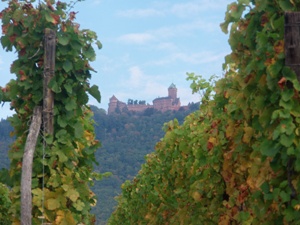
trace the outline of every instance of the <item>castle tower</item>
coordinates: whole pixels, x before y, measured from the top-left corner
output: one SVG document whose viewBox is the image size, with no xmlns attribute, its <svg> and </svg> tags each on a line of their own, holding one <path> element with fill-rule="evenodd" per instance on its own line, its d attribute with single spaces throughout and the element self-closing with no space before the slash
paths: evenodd
<svg viewBox="0 0 300 225">
<path fill-rule="evenodd" d="M 108 114 L 112 113 L 113 112 L 114 112 L 117 107 L 118 101 L 118 99 L 113 95 L 109 100 Z"/>
<path fill-rule="evenodd" d="M 176 86 L 172 83 L 168 89 L 168 97 L 169 97 L 173 99 L 177 99 L 177 90 Z"/>
</svg>

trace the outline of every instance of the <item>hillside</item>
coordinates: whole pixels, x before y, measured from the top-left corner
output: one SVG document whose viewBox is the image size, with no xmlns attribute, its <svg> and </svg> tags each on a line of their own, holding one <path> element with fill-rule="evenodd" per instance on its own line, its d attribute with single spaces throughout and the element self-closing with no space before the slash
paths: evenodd
<svg viewBox="0 0 300 225">
<path fill-rule="evenodd" d="M 164 132 L 162 128 L 165 123 L 176 118 L 181 124 L 185 117 L 193 111 L 200 107 L 196 104 L 191 104 L 188 110 L 170 111 L 163 113 L 151 109 L 147 110 L 142 113 L 129 112 L 118 114 L 116 113 L 107 115 L 104 110 L 91 105 L 94 115 L 94 119 L 96 123 L 95 128 L 97 139 L 101 141 L 102 146 L 96 153 L 97 160 L 99 164 L 95 169 L 101 172 L 111 172 L 112 176 L 96 183 L 93 189 L 98 197 L 98 205 L 92 210 L 97 216 L 97 224 L 106 224 L 106 221 L 112 212 L 116 204 L 114 197 L 121 193 L 120 185 L 126 180 L 131 180 L 137 173 L 140 169 L 141 164 L 145 162 L 144 159 L 145 155 L 153 151 L 156 143 L 164 136 Z M 9 135 L 11 128 L 7 120 L 0 120 L 0 168 L 6 168 L 10 165 L 7 155 L 7 151 L 9 144 L 13 141 Z"/>
</svg>

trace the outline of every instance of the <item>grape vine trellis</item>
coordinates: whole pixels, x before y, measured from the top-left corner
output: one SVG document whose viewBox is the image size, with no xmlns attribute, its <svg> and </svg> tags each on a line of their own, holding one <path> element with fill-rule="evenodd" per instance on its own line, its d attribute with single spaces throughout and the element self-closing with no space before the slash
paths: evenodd
<svg viewBox="0 0 300 225">
<path fill-rule="evenodd" d="M 284 11 L 294 12 L 300 9 L 300 0 L 238 0 L 228 5 L 224 21 L 220 26 L 226 34 L 230 30 L 229 39 L 231 53 L 226 56 L 224 65 L 225 77 L 216 82 L 214 89 L 215 95 L 210 99 L 206 98 L 198 111 L 188 116 L 183 125 L 179 126 L 176 120 L 166 124 L 166 135 L 156 146 L 156 151 L 148 155 L 145 163 L 134 180 L 125 182 L 122 186 L 122 195 L 118 198 L 119 204 L 108 223 L 114 225 L 126 220 L 125 224 L 248 224 L 300 224 L 300 141 L 300 99 L 299 95 L 300 87 L 296 74 L 285 64 L 284 43 Z M 195 92 L 207 85 L 192 74 L 188 74 Z"/>
<path fill-rule="evenodd" d="M 43 138 L 39 135 L 34 158 L 32 180 L 32 193 L 33 197 L 32 224 L 40 224 L 39 217 L 43 216 L 46 222 L 54 224 L 94 224 L 94 216 L 90 214 L 91 205 L 96 204 L 96 198 L 89 188 L 93 183 L 94 179 L 99 179 L 103 175 L 93 172 L 93 164 L 96 163 L 94 152 L 99 146 L 99 142 L 95 138 L 91 111 L 87 105 L 88 99 L 88 93 L 100 101 L 100 93 L 96 85 L 90 86 L 89 81 L 93 69 L 88 62 L 95 60 L 94 45 L 101 47 L 96 35 L 93 31 L 86 29 L 80 29 L 79 24 L 75 22 L 76 13 L 68 10 L 74 6 L 61 1 L 47 0 L 34 5 L 34 1 L 29 2 L 14 0 L 8 0 L 6 8 L 0 12 L 0 18 L 2 22 L 2 28 L 1 45 L 7 51 L 17 50 L 17 58 L 11 66 L 11 72 L 16 75 L 16 79 L 10 81 L 0 92 L 0 101 L 10 101 L 11 107 L 17 112 L 9 119 L 14 128 L 15 141 L 12 145 L 9 154 L 11 162 L 10 170 L 0 174 L 11 188 L 10 197 L 12 201 L 12 205 L 9 211 L 13 225 L 20 224 L 20 182 L 23 152 L 30 120 L 34 108 L 43 104 L 43 87 L 44 51 L 42 47 L 45 27 L 54 30 L 57 36 L 57 43 L 55 57 L 55 75 L 50 81 L 48 86 L 54 93 L 54 103 L 53 114 L 54 120 L 53 135 L 48 134 Z M 43 140 L 47 144 L 45 159 L 43 161 Z"/>
</svg>

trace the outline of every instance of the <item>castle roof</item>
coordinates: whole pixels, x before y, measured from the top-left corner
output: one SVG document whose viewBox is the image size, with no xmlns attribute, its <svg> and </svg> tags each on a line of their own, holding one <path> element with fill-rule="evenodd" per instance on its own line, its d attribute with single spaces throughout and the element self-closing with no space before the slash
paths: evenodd
<svg viewBox="0 0 300 225">
<path fill-rule="evenodd" d="M 118 100 L 114 95 L 109 99 L 112 100 Z"/>
<path fill-rule="evenodd" d="M 169 87 L 169 89 L 176 88 L 175 84 L 173 82 Z"/>
</svg>

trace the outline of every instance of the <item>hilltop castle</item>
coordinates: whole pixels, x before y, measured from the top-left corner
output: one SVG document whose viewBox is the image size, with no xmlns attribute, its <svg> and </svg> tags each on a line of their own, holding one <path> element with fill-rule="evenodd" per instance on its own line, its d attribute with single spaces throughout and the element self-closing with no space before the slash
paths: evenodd
<svg viewBox="0 0 300 225">
<path fill-rule="evenodd" d="M 153 105 L 147 104 L 143 101 L 134 101 L 131 99 L 129 99 L 127 104 L 121 101 L 120 101 L 113 95 L 109 100 L 108 114 L 115 112 L 118 108 L 121 112 L 125 109 L 129 111 L 143 112 L 145 110 L 151 108 L 164 112 L 170 110 L 179 110 L 179 109 L 181 105 L 180 100 L 177 96 L 177 90 L 176 86 L 172 83 L 168 89 L 168 95 L 167 97 L 163 97 L 157 98 L 153 100 Z"/>
</svg>

